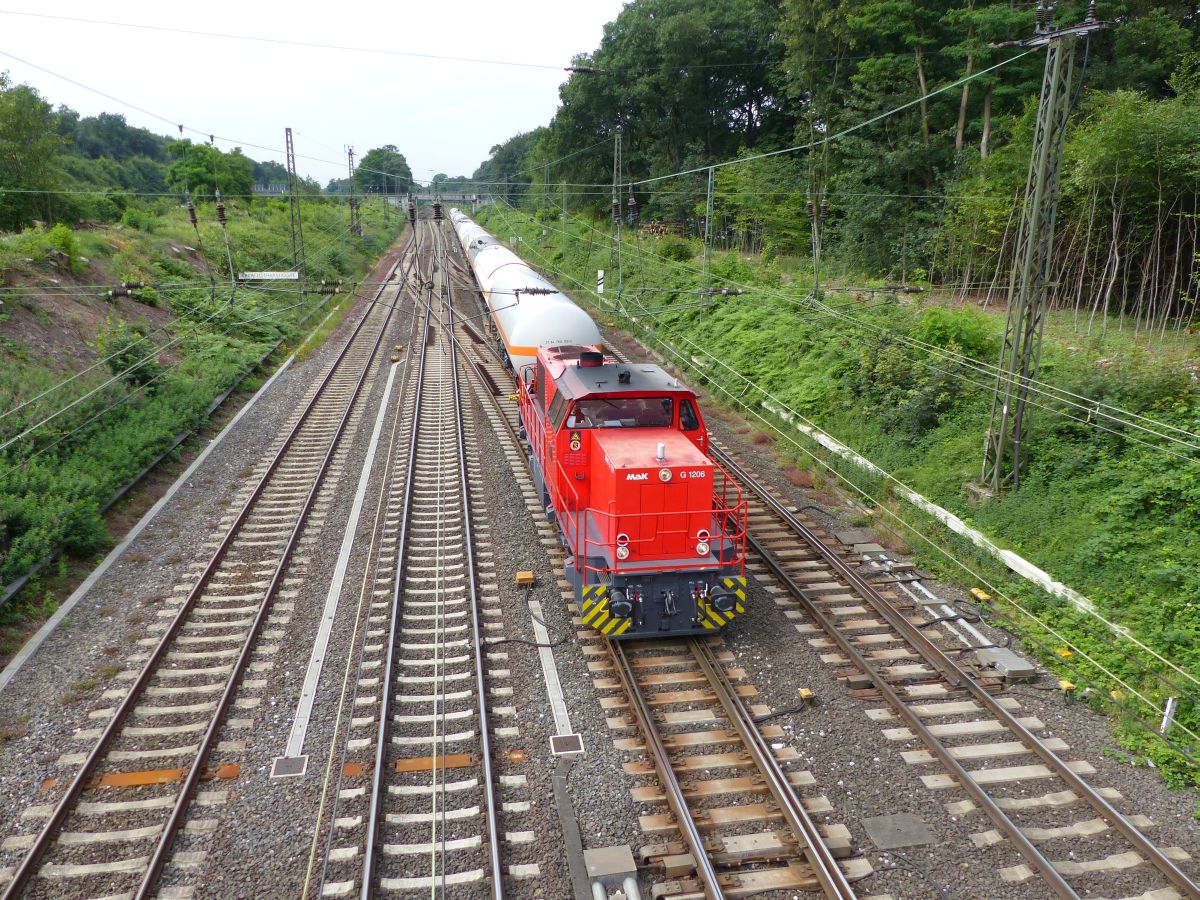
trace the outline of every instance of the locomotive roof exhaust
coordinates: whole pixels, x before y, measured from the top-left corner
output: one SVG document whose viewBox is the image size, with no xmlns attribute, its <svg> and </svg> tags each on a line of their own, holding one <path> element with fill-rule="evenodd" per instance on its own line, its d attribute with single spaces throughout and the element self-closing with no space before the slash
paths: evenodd
<svg viewBox="0 0 1200 900">
<path fill-rule="evenodd" d="M 603 354 L 599 352 L 585 350 L 580 353 L 579 358 L 579 365 L 581 368 L 594 367 L 603 367 Z"/>
</svg>

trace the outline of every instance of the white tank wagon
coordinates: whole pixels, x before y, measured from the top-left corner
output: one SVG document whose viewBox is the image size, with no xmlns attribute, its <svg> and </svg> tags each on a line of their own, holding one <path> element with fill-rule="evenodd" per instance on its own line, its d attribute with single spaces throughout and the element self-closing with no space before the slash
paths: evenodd
<svg viewBox="0 0 1200 900">
<path fill-rule="evenodd" d="M 458 209 L 450 209 L 450 219 L 477 279 L 500 335 L 502 346 L 514 370 L 519 373 L 522 366 L 533 364 L 540 346 L 580 345 L 600 345 L 602 340 L 597 327 L 589 315 L 503 244 Z"/>
</svg>

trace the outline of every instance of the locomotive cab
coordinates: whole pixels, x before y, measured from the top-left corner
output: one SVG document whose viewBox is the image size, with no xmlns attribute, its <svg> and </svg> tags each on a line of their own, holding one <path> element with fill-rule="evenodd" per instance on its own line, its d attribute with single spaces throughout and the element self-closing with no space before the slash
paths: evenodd
<svg viewBox="0 0 1200 900">
<path fill-rule="evenodd" d="M 534 362 L 521 368 L 519 397 L 522 425 L 528 439 L 534 477 L 547 515 L 557 522 L 567 552 L 566 577 L 573 584 L 583 621 L 610 636 L 623 638 L 712 632 L 743 611 L 746 504 L 736 483 L 707 456 L 709 436 L 693 392 L 656 365 L 617 363 L 594 346 L 567 345 L 540 348 Z"/>
</svg>

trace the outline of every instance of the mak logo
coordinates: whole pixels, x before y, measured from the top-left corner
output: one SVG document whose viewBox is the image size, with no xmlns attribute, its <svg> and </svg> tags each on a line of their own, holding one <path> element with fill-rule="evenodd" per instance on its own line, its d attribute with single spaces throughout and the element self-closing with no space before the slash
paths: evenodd
<svg viewBox="0 0 1200 900">
<path fill-rule="evenodd" d="M 631 473 L 626 475 L 626 481 L 648 481 L 649 473 L 644 472 L 642 473 Z"/>
</svg>

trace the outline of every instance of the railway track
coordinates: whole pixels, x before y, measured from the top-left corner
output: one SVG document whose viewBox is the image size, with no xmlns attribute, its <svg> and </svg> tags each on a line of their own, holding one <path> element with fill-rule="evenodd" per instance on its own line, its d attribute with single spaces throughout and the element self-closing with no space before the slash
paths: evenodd
<svg viewBox="0 0 1200 900">
<path fill-rule="evenodd" d="M 852 847 L 849 831 L 842 825 L 818 827 L 809 813 L 829 811 L 824 797 L 802 802 L 796 791 L 815 784 L 809 772 L 784 767 L 799 760 L 794 749 L 781 742 L 786 736 L 779 726 L 757 724 L 745 700 L 757 693 L 729 652 L 715 649 L 705 638 L 658 642 L 605 642 L 618 679 L 597 679 L 599 690 L 621 686 L 625 697 L 607 699 L 606 710 L 632 713 L 640 737 L 619 740 L 617 747 L 646 757 L 625 764 L 625 771 L 634 778 L 656 774 L 658 785 L 634 788 L 633 799 L 639 804 L 666 805 L 671 813 L 640 816 L 642 832 L 651 835 L 679 830 L 684 842 L 643 847 L 642 861 L 661 867 L 669 877 L 680 871 L 684 877 L 655 885 L 654 897 L 749 897 L 781 892 L 821 890 L 827 897 L 854 898 L 851 882 L 873 871 L 864 858 L 850 859 Z"/>
<path fill-rule="evenodd" d="M 92 746 L 87 752 L 65 754 L 59 764 L 76 768 L 73 777 L 48 780 L 43 786 L 46 802 L 26 811 L 24 821 L 41 824 L 39 832 L 10 835 L 1 848 L 6 855 L 22 854 L 12 867 L 2 871 L 5 896 L 148 896 L 156 892 L 188 894 L 189 889 L 167 887 L 204 862 L 203 840 L 219 823 L 209 815 L 228 797 L 219 781 L 237 777 L 244 736 L 253 725 L 264 681 L 256 676 L 271 669 L 308 559 L 305 550 L 319 535 L 344 452 L 342 439 L 361 413 L 361 400 L 392 316 L 390 280 L 402 265 L 397 259 L 344 346 L 311 391 L 286 432 L 238 500 L 242 504 L 191 579 L 159 599 L 152 636 L 128 662 L 136 667 L 118 675 L 129 687 L 105 693 L 116 705 L 91 713 L 99 727 L 75 735 Z M 216 782 L 202 791 L 201 782 Z"/>
<path fill-rule="evenodd" d="M 919 748 L 901 751 L 908 764 L 942 769 L 921 779 L 930 790 L 963 791 L 968 798 L 946 804 L 951 815 L 991 820 L 970 838 L 979 849 L 996 845 L 1015 849 L 1021 858 L 999 868 L 1002 879 L 1018 884 L 1040 878 L 1057 897 L 1095 896 L 1119 873 L 1141 868 L 1147 872 L 1132 889 L 1139 900 L 1200 896 L 1200 886 L 1179 866 L 1191 858 L 1179 847 L 1158 848 L 1143 832 L 1154 824 L 1144 817 L 1119 811 L 1130 803 L 1115 790 L 1092 787 L 1083 777 L 1095 771 L 1086 760 L 1069 758 L 1064 740 L 1036 736 L 1043 723 L 1021 713 L 1018 700 L 1000 695 L 1005 685 L 995 672 L 967 662 L 960 651 L 983 644 L 964 639 L 965 647 L 943 648 L 936 626 L 955 612 L 934 604 L 924 610 L 875 580 L 896 580 L 887 567 L 874 572 L 848 561 L 826 538 L 778 499 L 723 447 L 713 446 L 713 456 L 752 496 L 750 523 L 751 571 L 829 664 L 837 666 L 853 697 L 885 699 L 887 706 L 868 710 L 869 717 L 884 724 L 886 740 Z M 660 895 L 718 896 L 727 887 L 742 889 L 734 879 L 724 882 L 711 856 L 729 863 L 741 853 L 755 862 L 807 844 L 795 828 L 785 840 L 777 834 L 741 835 L 732 841 L 706 839 L 688 806 L 721 786 L 706 788 L 694 774 L 744 756 L 748 744 L 740 728 L 721 732 L 736 748 L 731 755 L 688 752 L 687 737 L 681 746 L 665 741 L 662 731 L 696 715 L 739 721 L 727 702 L 709 714 L 685 708 L 717 696 L 737 697 L 737 689 L 711 681 L 701 688 L 678 690 L 679 683 L 700 683 L 703 666 L 675 643 L 633 648 L 610 646 L 614 678 L 597 678 L 597 689 L 621 687 L 627 699 L 606 697 L 608 708 L 630 709 L 642 735 L 620 746 L 647 754 L 650 762 L 629 764 L 630 775 L 656 774 L 661 786 L 634 795 L 636 800 L 666 802 L 672 814 L 642 824 L 681 829 L 685 846 L 669 845 L 656 859 L 695 866 L 695 881 L 660 886 Z M 498 406 L 492 420 L 513 429 L 512 414 Z M 539 521 L 541 510 L 531 491 L 526 493 L 527 505 Z M 749 776 L 761 791 L 771 779 L 761 771 Z M 657 677 L 646 690 L 639 680 L 642 672 Z M 1063 824 L 1063 810 L 1083 811 Z M 489 343 L 477 334 L 476 350 Z M 594 636 L 589 630 L 581 630 L 580 641 Z"/>
<path fill-rule="evenodd" d="M 513 692 L 507 684 L 506 652 L 488 650 L 489 643 L 503 637 L 489 542 L 476 531 L 487 512 L 472 486 L 482 481 L 470 417 L 465 414 L 463 373 L 449 337 L 455 315 L 443 234 L 435 225 L 429 232 L 429 251 L 404 378 L 404 410 L 387 482 L 388 500 L 381 513 L 388 537 L 379 550 L 354 690 L 353 706 L 319 892 L 323 896 L 402 894 L 504 897 L 507 883 L 537 877 L 537 864 L 508 861 L 521 855 L 519 845 L 533 843 L 533 831 L 505 828 L 505 823 L 523 819 L 532 804 L 521 796 L 525 776 L 498 773 L 499 745 L 519 736 L 515 709 L 503 700 Z"/>
<path fill-rule="evenodd" d="M 890 568 L 875 569 L 849 561 L 817 529 L 779 499 L 723 447 L 714 442 L 713 455 L 751 496 L 748 569 L 764 584 L 827 664 L 837 666 L 853 697 L 884 700 L 888 706 L 867 710 L 871 719 L 884 725 L 886 740 L 916 748 L 902 751 L 907 763 L 941 770 L 920 777 L 930 790 L 965 793 L 967 798 L 945 804 L 951 816 L 979 819 L 981 830 L 970 836 L 979 849 L 999 845 L 1015 849 L 1021 860 L 999 868 L 1002 879 L 1019 884 L 1039 877 L 1056 896 L 1072 898 L 1107 893 L 1116 874 L 1141 867 L 1154 870 L 1155 886 L 1137 889 L 1136 897 L 1157 900 L 1200 896 L 1200 887 L 1179 865 L 1191 858 L 1181 847 L 1160 848 L 1143 833 L 1154 824 L 1144 817 L 1119 811 L 1131 803 L 1114 790 L 1094 787 L 1083 778 L 1095 771 L 1087 761 L 1062 755 L 1071 749 L 1062 739 L 1037 737 L 1044 723 L 1022 714 L 1016 698 L 999 696 L 1004 686 L 997 674 L 963 659 L 964 655 L 944 646 L 935 625 L 958 617 L 938 602 L 923 606 L 876 582 L 896 580 Z M 1077 810 L 1064 825 L 1061 810 Z"/>
<path fill-rule="evenodd" d="M 667 880 L 655 886 L 655 898 L 792 896 L 792 892 L 818 890 L 830 897 L 855 897 L 850 882 L 867 876 L 873 870 L 864 858 L 853 858 L 849 832 L 844 825 L 817 826 L 810 814 L 832 811 L 822 795 L 801 800 L 796 791 L 813 786 L 812 775 L 793 766 L 797 756 L 789 747 L 769 743 L 786 737 L 778 726 L 759 726 L 745 700 L 756 693 L 729 654 L 697 639 L 623 644 L 604 640 L 592 629 L 581 628 L 576 634 L 591 659 L 595 688 L 606 696 L 602 702 L 616 731 L 637 728 L 638 737 L 616 739 L 618 748 L 643 757 L 624 766 L 634 779 L 653 778 L 657 783 L 632 789 L 632 800 L 643 806 L 665 806 L 669 812 L 640 816 L 642 832 L 659 841 L 676 833 L 684 840 L 652 844 L 642 849 L 642 862 L 666 874 Z M 458 326 L 459 346 L 472 360 L 479 376 L 476 389 L 524 492 L 525 502 L 544 537 L 553 568 L 560 571 L 565 560 L 554 529 L 548 524 L 528 475 L 526 455 L 521 448 L 515 404 L 500 402 L 512 388 L 511 374 L 497 355 L 491 331 L 474 316 Z M 574 607 L 573 591 L 562 581 L 564 604 Z"/>
</svg>

